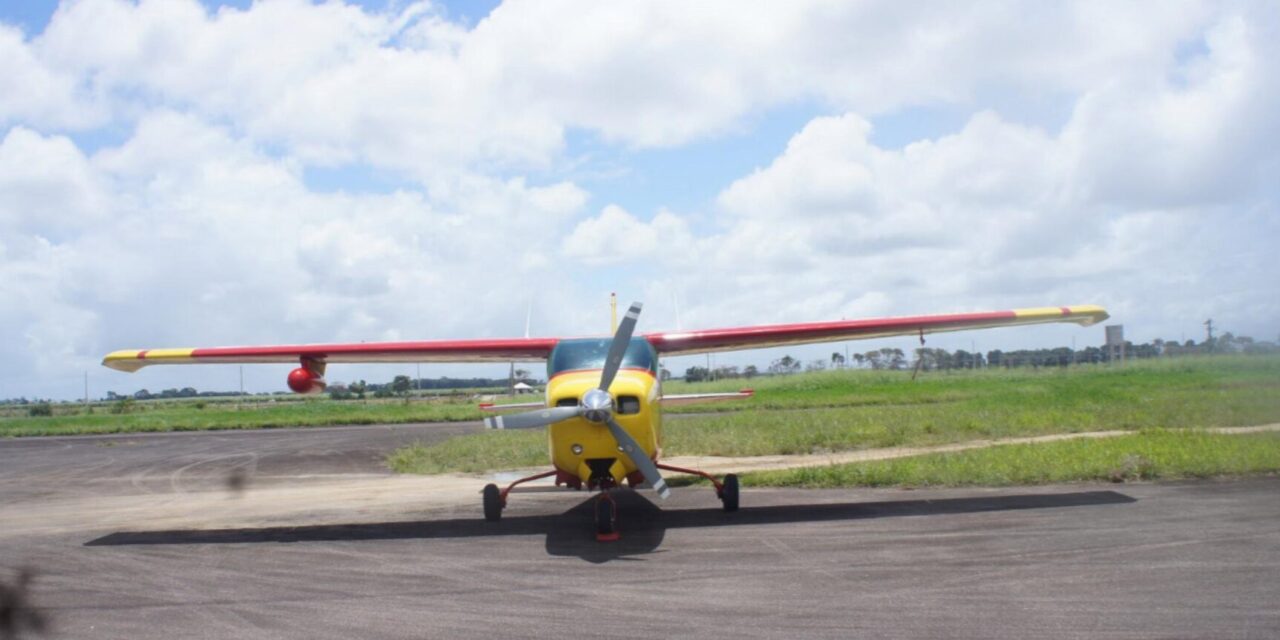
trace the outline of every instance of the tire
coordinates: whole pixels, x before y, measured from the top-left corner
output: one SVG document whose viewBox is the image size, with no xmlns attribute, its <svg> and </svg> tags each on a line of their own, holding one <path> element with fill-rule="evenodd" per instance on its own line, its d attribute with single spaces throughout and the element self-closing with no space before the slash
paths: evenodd
<svg viewBox="0 0 1280 640">
<path fill-rule="evenodd" d="M 500 520 L 503 506 L 499 488 L 494 484 L 489 484 L 484 487 L 483 494 L 483 498 L 484 516 L 486 521 L 495 522 Z"/>
<path fill-rule="evenodd" d="M 595 514 L 597 535 L 610 535 L 616 533 L 616 507 L 614 502 L 610 499 L 603 497 L 596 499 L 595 510 Z"/>
<path fill-rule="evenodd" d="M 720 495 L 723 505 L 724 512 L 736 512 L 739 508 L 739 486 L 738 477 L 734 474 L 727 474 L 724 478 Z"/>
</svg>

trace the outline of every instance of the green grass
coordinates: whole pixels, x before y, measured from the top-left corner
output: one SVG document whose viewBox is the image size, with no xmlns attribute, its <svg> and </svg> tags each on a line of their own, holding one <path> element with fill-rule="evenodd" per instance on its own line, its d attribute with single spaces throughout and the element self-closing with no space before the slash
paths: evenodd
<svg viewBox="0 0 1280 640">
<path fill-rule="evenodd" d="M 1133 362 L 1123 367 L 1085 366 L 1069 369 L 1033 369 L 926 372 L 912 383 L 909 372 L 839 371 L 693 384 L 668 382 L 666 393 L 707 392 L 752 387 L 758 391 L 754 399 L 673 408 L 666 424 L 664 446 L 665 454 L 761 455 L 779 453 L 808 453 L 900 445 L 928 445 L 976 439 L 1093 430 L 1247 425 L 1280 421 L 1280 357 L 1250 356 Z M 25 408 L 8 407 L 0 417 L 0 437 L 13 436 L 477 420 L 483 415 L 466 396 L 425 400 L 332 401 L 325 398 L 281 398 L 276 401 L 184 400 L 137 402 L 129 413 L 112 414 L 109 405 L 96 405 L 91 415 L 75 405 L 53 405 L 53 417 L 27 416 Z M 422 469 L 498 470 L 545 462 L 545 442 L 540 432 L 467 435 L 423 456 Z"/>
<path fill-rule="evenodd" d="M 474 473 L 496 470 L 549 465 L 548 437 L 543 429 L 522 431 L 487 431 L 483 433 L 451 438 L 441 443 L 430 446 L 415 444 L 398 449 L 388 456 L 387 463 L 392 470 L 402 473 L 433 474 L 452 472 Z"/>
<path fill-rule="evenodd" d="M 91 414 L 79 408 L 56 405 L 53 417 L 18 417 L 0 418 L 0 436 L 33 436 L 195 430 L 262 428 L 305 426 L 477 420 L 482 416 L 473 401 L 372 400 L 365 403 L 354 401 L 334 401 L 323 398 L 309 398 L 304 400 L 247 404 L 239 409 L 231 402 L 209 403 L 198 409 L 198 401 L 180 401 L 138 402 L 125 414 L 112 414 L 109 406 L 96 406 Z"/>
<path fill-rule="evenodd" d="M 1280 433 L 1230 435 L 1209 433 L 1199 430 L 1150 430 L 1131 435 L 1097 439 L 1089 438 L 1048 443 L 1007 445 L 955 453 L 931 454 L 899 459 L 746 474 L 741 481 L 748 486 L 794 487 L 913 486 L 998 486 L 1097 481 L 1155 480 L 1280 472 Z"/>
<path fill-rule="evenodd" d="M 896 446 L 924 446 L 985 439 L 1116 429 L 1178 428 L 1249 425 L 1280 422 L 1280 357 L 1218 357 L 1139 362 L 1122 367 L 1087 366 L 1068 369 L 958 371 L 950 373 L 926 372 L 913 383 L 908 372 L 837 371 L 750 380 L 758 394 L 752 400 L 680 407 L 680 412 L 695 415 L 670 416 L 664 427 L 664 454 L 736 456 L 819 453 Z M 546 463 L 546 437 L 541 431 L 491 433 L 462 436 L 438 445 L 397 452 L 391 467 L 402 472 L 483 471 Z M 693 385 L 671 384 L 664 390 L 671 394 L 737 389 L 749 381 L 733 380 Z"/>
</svg>

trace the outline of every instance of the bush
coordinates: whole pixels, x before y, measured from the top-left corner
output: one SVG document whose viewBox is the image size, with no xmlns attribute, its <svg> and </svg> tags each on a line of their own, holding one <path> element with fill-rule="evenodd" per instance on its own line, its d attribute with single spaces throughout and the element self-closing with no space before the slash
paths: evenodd
<svg viewBox="0 0 1280 640">
<path fill-rule="evenodd" d="M 28 410 L 29 416 L 36 417 L 49 417 L 53 415 L 52 405 L 46 401 L 32 405 Z"/>
<path fill-rule="evenodd" d="M 114 403 L 110 408 L 110 413 L 119 415 L 129 413 L 133 411 L 135 407 L 135 401 L 131 398 L 122 398 Z"/>
</svg>

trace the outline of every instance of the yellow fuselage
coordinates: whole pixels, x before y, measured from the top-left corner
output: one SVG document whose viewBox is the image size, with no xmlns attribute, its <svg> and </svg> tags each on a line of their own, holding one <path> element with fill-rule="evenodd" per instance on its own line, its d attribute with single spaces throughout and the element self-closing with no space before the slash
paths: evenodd
<svg viewBox="0 0 1280 640">
<path fill-rule="evenodd" d="M 594 467 L 604 466 L 602 462 L 588 463 L 589 460 L 613 460 L 608 465 L 608 473 L 616 485 L 621 485 L 626 477 L 638 470 L 631 460 L 619 451 L 617 443 L 606 425 L 592 422 L 582 418 L 574 418 L 549 425 L 549 453 L 556 469 L 580 479 L 585 486 L 591 483 Z M 661 454 L 661 384 L 650 371 L 638 369 L 620 369 L 608 390 L 614 399 L 614 419 L 631 435 L 650 458 L 656 460 Z M 552 407 L 567 403 L 577 404 L 582 395 L 600 383 L 601 370 L 581 370 L 558 373 L 547 382 L 547 405 Z M 598 468 L 594 472 L 599 480 Z"/>
</svg>

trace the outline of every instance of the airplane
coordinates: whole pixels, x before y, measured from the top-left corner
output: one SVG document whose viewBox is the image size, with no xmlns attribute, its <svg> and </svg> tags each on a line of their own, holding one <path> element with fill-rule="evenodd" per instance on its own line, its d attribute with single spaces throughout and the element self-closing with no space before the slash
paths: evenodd
<svg viewBox="0 0 1280 640">
<path fill-rule="evenodd" d="M 527 429 L 547 427 L 552 469 L 511 483 L 503 489 L 492 483 L 482 489 L 484 519 L 498 523 L 512 489 L 521 484 L 554 476 L 557 486 L 598 492 L 594 508 L 597 540 L 618 540 L 616 503 L 611 492 L 624 486 L 652 489 L 663 500 L 671 493 L 661 471 L 697 475 L 711 482 L 725 512 L 739 510 L 738 476 L 728 473 L 721 479 L 702 471 L 661 464 L 663 405 L 750 397 L 753 392 L 675 395 L 663 395 L 658 358 L 667 356 L 910 335 L 923 339 L 927 333 L 1063 322 L 1089 326 L 1109 318 L 1104 308 L 1094 305 L 1031 308 L 999 311 L 753 326 L 693 331 L 673 331 L 633 334 L 643 305 L 633 302 L 612 336 L 565 338 L 519 338 L 134 350 L 115 351 L 104 357 L 103 366 L 130 373 L 145 366 L 161 364 L 215 364 L 298 363 L 285 379 L 289 388 L 300 395 L 324 391 L 326 366 L 332 363 L 459 362 L 547 361 L 547 384 L 544 402 L 513 405 L 481 405 L 484 410 L 534 409 L 526 412 L 486 417 L 484 423 L 490 429 Z"/>
</svg>

